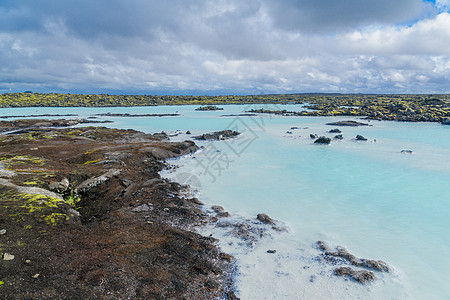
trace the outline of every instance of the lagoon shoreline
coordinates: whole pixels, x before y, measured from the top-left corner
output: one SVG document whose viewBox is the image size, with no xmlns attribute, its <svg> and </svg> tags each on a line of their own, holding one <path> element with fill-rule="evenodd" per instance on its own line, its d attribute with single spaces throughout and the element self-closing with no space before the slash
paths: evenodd
<svg viewBox="0 0 450 300">
<path fill-rule="evenodd" d="M 193 152 L 198 149 L 194 142 L 169 142 L 165 134 L 147 134 L 133 130 L 110 129 L 102 127 L 89 127 L 71 128 L 78 120 L 17 120 L 10 122 L 1 122 L 0 130 L 9 134 L 2 134 L 0 144 L 1 161 L 0 214 L 2 265 L 0 275 L 2 295 L 8 298 L 48 298 L 133 299 L 137 298 L 156 299 L 237 299 L 234 293 L 232 280 L 233 258 L 217 249 L 217 239 L 195 233 L 195 227 L 209 222 L 209 217 L 201 208 L 202 204 L 195 198 L 185 197 L 186 186 L 161 178 L 159 173 L 166 165 L 164 160 Z"/>
</svg>

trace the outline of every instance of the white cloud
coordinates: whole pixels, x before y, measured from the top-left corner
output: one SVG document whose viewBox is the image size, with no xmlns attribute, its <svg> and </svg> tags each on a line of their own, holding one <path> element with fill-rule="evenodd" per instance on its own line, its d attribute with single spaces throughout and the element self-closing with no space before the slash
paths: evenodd
<svg viewBox="0 0 450 300">
<path fill-rule="evenodd" d="M 192 91 L 213 93 L 217 90 L 233 93 L 336 91 L 343 92 L 450 92 L 450 14 L 446 12 L 425 17 L 430 5 L 418 0 L 384 1 L 369 1 L 363 6 L 360 0 L 342 1 L 285 1 L 276 8 L 274 1 L 260 0 L 239 1 L 235 0 L 206 1 L 198 0 L 189 1 L 175 0 L 163 2 L 158 1 L 80 0 L 77 5 L 54 0 L 43 0 L 38 2 L 18 2 L 10 0 L 0 12 L 0 87 L 12 87 L 18 90 L 32 89 L 39 90 L 134 91 L 148 93 L 171 91 Z M 399 23 L 418 17 L 418 22 L 404 26 Z M 449 3 L 441 1 L 437 4 L 443 7 Z"/>
<path fill-rule="evenodd" d="M 400 26 L 391 26 L 373 30 L 365 31 L 357 31 L 341 36 L 337 36 L 333 42 L 339 43 L 343 51 L 349 51 L 368 54 L 406 54 L 429 55 L 450 55 L 450 49 L 449 45 L 450 37 L 450 13 L 442 13 L 431 19 L 422 20 L 410 27 Z"/>
<path fill-rule="evenodd" d="M 439 10 L 444 11 L 448 11 L 450 8 L 450 0 L 436 0 L 436 6 L 437 6 Z"/>
</svg>

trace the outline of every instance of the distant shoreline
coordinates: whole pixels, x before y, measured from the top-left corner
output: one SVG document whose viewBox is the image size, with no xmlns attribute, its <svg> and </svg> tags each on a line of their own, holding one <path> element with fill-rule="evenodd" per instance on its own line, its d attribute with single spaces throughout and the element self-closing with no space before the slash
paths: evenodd
<svg viewBox="0 0 450 300">
<path fill-rule="evenodd" d="M 123 107 L 146 106 L 201 105 L 249 105 L 253 104 L 268 105 L 267 109 L 262 109 L 257 113 L 272 113 L 280 115 L 317 116 L 337 116 L 364 117 L 375 120 L 407 121 L 412 122 L 439 122 L 445 124 L 450 121 L 450 94 L 437 94 L 415 95 L 410 94 L 398 95 L 372 94 L 281 94 L 240 96 L 236 95 L 220 96 L 176 96 L 136 95 L 81 94 L 62 94 L 50 93 L 46 94 L 34 93 L 6 93 L 0 95 L 0 108 L 39 107 Z M 301 104 L 305 105 L 310 110 L 299 112 L 289 112 L 276 105 Z"/>
</svg>

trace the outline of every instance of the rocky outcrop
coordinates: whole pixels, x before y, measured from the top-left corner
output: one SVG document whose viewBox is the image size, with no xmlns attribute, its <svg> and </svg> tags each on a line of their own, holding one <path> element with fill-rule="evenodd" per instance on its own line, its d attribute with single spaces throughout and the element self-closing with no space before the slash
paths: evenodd
<svg viewBox="0 0 450 300">
<path fill-rule="evenodd" d="M 210 208 L 216 213 L 216 217 L 220 218 L 224 218 L 229 217 L 229 213 L 225 211 L 225 210 L 222 206 L 216 205 L 214 205 Z"/>
<path fill-rule="evenodd" d="M 105 173 L 97 177 L 93 177 L 88 179 L 89 180 L 84 181 L 73 190 L 77 194 L 85 193 L 91 189 L 92 188 L 103 184 L 107 181 L 111 179 L 112 177 L 117 176 L 121 173 L 121 170 L 117 169 L 113 169 L 109 170 Z"/>
<path fill-rule="evenodd" d="M 165 166 L 163 159 L 195 151 L 196 147 L 192 141 L 176 143 L 167 142 L 164 134 L 152 135 L 130 130 L 111 129 L 102 127 L 67 128 L 69 121 L 61 122 L 63 128 L 40 127 L 59 121 L 39 120 L 26 120 L 0 124 L 10 133 L 2 136 L 0 143 L 0 167 L 9 172 L 0 172 L 0 239 L 2 252 L 15 257 L 11 260 L 2 260 L 0 279 L 5 284 L 0 287 L 1 298 L 10 299 L 209 299 L 224 298 L 227 292 L 231 295 L 229 270 L 233 259 L 218 251 L 215 238 L 201 236 L 193 231 L 195 226 L 206 222 L 210 219 L 201 209 L 198 199 L 184 196 L 180 185 L 161 178 L 159 173 Z"/>
<path fill-rule="evenodd" d="M 275 224 L 274 220 L 267 215 L 268 214 L 261 213 L 257 215 L 257 220 L 258 220 L 264 224 L 266 224 L 275 225 Z"/>
<path fill-rule="evenodd" d="M 369 126 L 369 124 L 359 122 L 350 120 L 346 121 L 341 121 L 329 123 L 326 123 L 326 125 L 339 126 L 349 126 L 353 127 L 360 126 Z"/>
<path fill-rule="evenodd" d="M 367 141 L 367 138 L 364 137 L 360 135 L 357 135 L 355 139 L 358 141 Z"/>
<path fill-rule="evenodd" d="M 195 109 L 197 111 L 212 111 L 223 110 L 225 109 L 216 106 L 208 105 L 206 106 L 202 106 Z"/>
<path fill-rule="evenodd" d="M 348 267 L 339 267 L 341 268 L 337 268 L 334 270 L 334 274 L 338 276 L 345 277 L 352 279 L 358 282 L 363 283 L 374 281 L 376 278 L 373 272 L 372 271 L 362 270 L 353 270 L 352 268 Z"/>
<path fill-rule="evenodd" d="M 344 248 L 340 246 L 337 246 L 335 251 L 331 250 L 326 243 L 322 241 L 318 241 L 317 244 L 318 248 L 324 251 L 325 255 L 330 256 L 339 257 L 344 259 L 350 263 L 355 266 L 363 267 L 365 268 L 382 272 L 388 272 L 391 270 L 385 261 L 379 260 L 374 260 L 358 258 L 349 252 Z"/>
<path fill-rule="evenodd" d="M 324 252 L 323 256 L 325 261 L 332 262 L 333 265 L 346 263 L 352 266 L 363 268 L 364 269 L 356 270 L 348 266 L 344 266 L 334 269 L 334 274 L 338 276 L 346 277 L 359 282 L 364 283 L 376 280 L 375 272 L 390 272 L 391 270 L 387 263 L 381 260 L 375 260 L 359 258 L 348 252 L 345 248 L 338 246 L 333 251 L 324 241 L 318 241 L 316 244 L 317 248 Z"/>
<path fill-rule="evenodd" d="M 240 133 L 236 131 L 228 130 L 225 130 L 216 132 L 211 133 L 207 133 L 199 136 L 192 137 L 197 140 L 202 140 L 215 141 L 224 140 L 236 137 L 236 136 L 240 135 Z"/>
<path fill-rule="evenodd" d="M 336 128 L 331 130 L 327 131 L 330 133 L 341 133 L 341 130 L 340 130 Z"/>
<path fill-rule="evenodd" d="M 331 138 L 323 136 L 320 137 L 314 141 L 314 143 L 319 144 L 330 144 L 331 142 Z"/>
</svg>

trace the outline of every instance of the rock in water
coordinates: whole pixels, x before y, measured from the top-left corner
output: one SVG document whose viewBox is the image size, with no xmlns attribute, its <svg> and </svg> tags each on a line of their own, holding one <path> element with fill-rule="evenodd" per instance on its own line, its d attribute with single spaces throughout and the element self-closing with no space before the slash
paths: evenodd
<svg viewBox="0 0 450 300">
<path fill-rule="evenodd" d="M 217 217 L 229 217 L 229 213 L 225 211 L 225 210 L 222 206 L 216 205 L 214 205 L 211 207 L 213 211 L 217 214 Z"/>
<path fill-rule="evenodd" d="M 257 219 L 261 222 L 265 224 L 275 225 L 275 224 L 274 220 L 267 215 L 267 214 L 262 213 L 257 215 Z"/>
<path fill-rule="evenodd" d="M 356 138 L 357 141 L 367 141 L 367 138 L 364 137 L 360 135 L 357 135 Z"/>
<path fill-rule="evenodd" d="M 359 122 L 350 120 L 346 121 L 341 121 L 330 123 L 326 123 L 326 125 L 343 126 L 369 126 L 369 124 Z"/>
<path fill-rule="evenodd" d="M 328 256 L 339 257 L 344 259 L 351 264 L 355 266 L 363 267 L 369 269 L 382 272 L 390 272 L 390 269 L 387 263 L 381 260 L 373 260 L 369 259 L 359 258 L 348 252 L 344 247 L 338 246 L 336 247 L 336 251 L 331 250 L 326 243 L 322 241 L 318 241 L 316 244 L 319 249 L 325 252 L 325 255 Z"/>
<path fill-rule="evenodd" d="M 230 300 L 239 300 L 241 299 L 237 297 L 233 291 L 229 291 L 228 293 L 227 291 L 227 299 Z"/>
<path fill-rule="evenodd" d="M 330 144 L 331 140 L 331 138 L 323 136 L 319 137 L 315 142 L 314 140 L 314 143 L 321 144 Z"/>
<path fill-rule="evenodd" d="M 236 131 L 228 130 L 223 130 L 225 131 L 220 131 L 211 133 L 207 133 L 202 135 L 193 137 L 194 139 L 199 140 L 214 140 L 218 141 L 220 140 L 224 140 L 238 136 L 240 133 Z"/>
<path fill-rule="evenodd" d="M 364 283 L 374 281 L 376 278 L 373 272 L 371 271 L 364 270 L 360 270 L 356 271 L 349 267 L 341 267 L 334 270 L 334 274 L 338 276 L 347 277 L 348 277 L 361 283 Z"/>
<path fill-rule="evenodd" d="M 206 106 L 202 106 L 195 109 L 197 111 L 210 111 L 223 110 L 225 109 L 216 106 L 208 105 Z"/>
<path fill-rule="evenodd" d="M 332 133 L 341 133 L 341 130 L 340 130 L 336 128 L 334 129 L 333 129 L 327 132 Z"/>
</svg>

